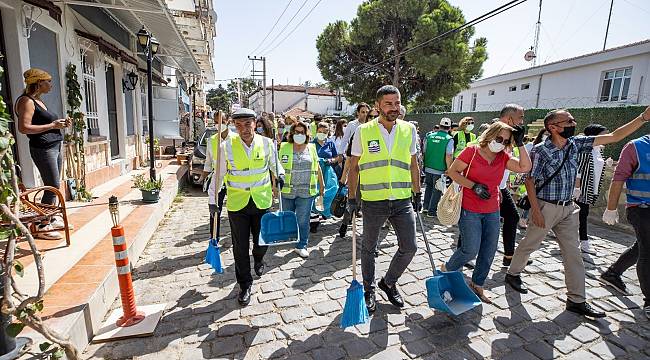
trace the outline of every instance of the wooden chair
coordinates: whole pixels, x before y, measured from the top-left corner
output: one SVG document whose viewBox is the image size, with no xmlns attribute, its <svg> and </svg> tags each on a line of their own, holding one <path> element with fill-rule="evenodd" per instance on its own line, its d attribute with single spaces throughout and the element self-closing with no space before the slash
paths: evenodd
<svg viewBox="0 0 650 360">
<path fill-rule="evenodd" d="M 49 186 L 42 186 L 26 190 L 21 183 L 20 188 L 21 192 L 19 196 L 21 207 L 19 218 L 22 223 L 29 228 L 31 233 L 35 238 L 37 234 L 53 231 L 64 231 L 67 246 L 70 246 L 70 235 L 65 200 L 59 189 Z M 37 226 L 46 220 L 50 221 L 51 217 L 59 215 L 63 218 L 64 227 L 50 230 L 39 230 Z M 59 205 L 53 205 L 40 203 L 37 199 L 45 191 L 51 191 L 56 195 Z"/>
</svg>

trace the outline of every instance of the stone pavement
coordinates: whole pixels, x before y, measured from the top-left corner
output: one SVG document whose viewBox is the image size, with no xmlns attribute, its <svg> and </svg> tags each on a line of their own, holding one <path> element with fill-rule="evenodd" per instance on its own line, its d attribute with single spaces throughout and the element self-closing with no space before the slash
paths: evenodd
<svg viewBox="0 0 650 360">
<path fill-rule="evenodd" d="M 350 236 L 344 239 L 337 237 L 338 221 L 327 221 L 310 240 L 311 257 L 303 260 L 287 248 L 271 248 L 266 257 L 267 273 L 254 282 L 252 303 L 244 309 L 238 306 L 228 222 L 223 222 L 222 248 L 225 274 L 215 274 L 202 262 L 208 238 L 207 200 L 204 194 L 190 189 L 169 213 L 152 238 L 134 270 L 134 281 L 138 304 L 167 302 L 167 310 L 153 337 L 90 345 L 84 352 L 84 358 L 126 359 L 198 359 L 209 358 L 264 359 L 270 358 L 317 359 L 368 358 L 395 360 L 405 358 L 444 359 L 502 358 L 515 359 L 609 359 L 618 358 L 647 359 L 650 355 L 650 322 L 641 314 L 642 299 L 635 268 L 628 270 L 623 276 L 633 296 L 622 296 L 600 284 L 595 278 L 635 239 L 630 235 L 591 225 L 592 245 L 600 254 L 586 258 L 588 298 L 594 306 L 609 311 L 605 319 L 588 321 L 564 311 L 565 294 L 563 269 L 557 243 L 549 238 L 533 256 L 534 264 L 527 267 L 524 278 L 530 289 L 529 294 L 520 295 L 504 285 L 505 269 L 501 268 L 501 252 L 497 253 L 486 287 L 495 304 L 484 305 L 457 317 L 434 311 L 427 306 L 424 282 L 432 273 L 422 240 L 418 238 L 420 249 L 398 284 L 408 305 L 399 312 L 378 292 L 378 309 L 368 324 L 342 330 L 338 325 L 351 275 L 350 265 L 351 251 Z M 438 226 L 425 219 L 437 266 L 451 255 L 455 229 Z M 390 230 L 380 246 L 380 255 L 377 261 L 377 277 L 383 276 L 396 249 L 396 235 Z"/>
</svg>

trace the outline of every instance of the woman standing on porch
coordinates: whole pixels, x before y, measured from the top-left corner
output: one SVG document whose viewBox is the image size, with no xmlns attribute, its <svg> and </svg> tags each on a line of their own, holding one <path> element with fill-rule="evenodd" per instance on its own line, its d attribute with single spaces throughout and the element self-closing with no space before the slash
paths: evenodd
<svg viewBox="0 0 650 360">
<path fill-rule="evenodd" d="M 62 165 L 61 147 L 63 139 L 62 129 L 71 125 L 71 120 L 61 118 L 48 110 L 46 105 L 41 99 L 41 95 L 49 93 L 52 87 L 51 82 L 52 78 L 50 74 L 40 69 L 32 68 L 23 73 L 26 87 L 23 93 L 16 101 L 16 112 L 18 119 L 18 130 L 29 138 L 29 145 L 31 157 L 42 178 L 44 185 L 51 186 L 58 189 L 60 185 L 60 172 Z M 44 230 L 62 228 L 63 224 L 62 219 L 53 219 L 52 224 L 42 224 L 38 227 Z M 57 198 L 53 192 L 45 191 L 41 201 L 45 204 L 55 204 Z M 38 234 L 39 236 L 48 239 L 58 239 L 62 236 L 55 231 Z"/>
</svg>

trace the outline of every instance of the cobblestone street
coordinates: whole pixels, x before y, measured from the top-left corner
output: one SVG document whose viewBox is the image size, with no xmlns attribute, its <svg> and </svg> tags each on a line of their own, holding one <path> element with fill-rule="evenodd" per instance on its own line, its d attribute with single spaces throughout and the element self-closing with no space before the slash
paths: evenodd
<svg viewBox="0 0 650 360">
<path fill-rule="evenodd" d="M 267 272 L 254 282 L 252 303 L 244 309 L 238 305 L 228 221 L 223 219 L 221 243 L 225 273 L 215 275 L 203 259 L 209 236 L 207 198 L 204 193 L 191 189 L 185 191 L 158 228 L 134 269 L 134 285 L 139 305 L 166 302 L 166 310 L 153 336 L 91 345 L 84 351 L 84 358 L 127 359 L 195 359 L 212 358 L 263 359 L 272 358 L 317 359 L 370 358 L 395 360 L 405 358 L 444 359 L 502 358 L 515 359 L 647 359 L 650 355 L 650 323 L 641 313 L 642 298 L 634 266 L 623 277 L 632 296 L 621 296 L 612 289 L 602 286 L 596 277 L 635 240 L 632 235 L 591 225 L 592 245 L 598 252 L 598 256 L 585 256 L 588 301 L 597 308 L 608 311 L 607 318 L 589 322 L 564 310 L 565 293 L 563 267 L 558 246 L 552 238 L 547 239 L 540 250 L 532 254 L 533 263 L 522 276 L 530 290 L 528 294 L 522 295 L 504 285 L 505 268 L 501 267 L 501 244 L 485 287 L 495 304 L 484 305 L 455 318 L 427 307 L 425 281 L 432 273 L 422 240 L 418 238 L 420 250 L 398 283 L 407 305 L 400 311 L 389 304 L 381 291 L 377 291 L 378 307 L 368 324 L 344 330 L 338 326 L 351 276 L 350 264 L 351 254 L 350 230 L 345 240 L 337 237 L 339 221 L 330 220 L 320 225 L 318 234 L 311 234 L 309 259 L 301 259 L 287 247 L 271 248 L 266 255 Z M 437 226 L 424 217 L 437 266 L 451 255 L 457 229 Z M 377 281 L 383 275 L 396 249 L 396 235 L 390 230 L 380 246 L 380 255 L 377 261 Z M 119 307 L 119 298 L 112 307 Z"/>
</svg>

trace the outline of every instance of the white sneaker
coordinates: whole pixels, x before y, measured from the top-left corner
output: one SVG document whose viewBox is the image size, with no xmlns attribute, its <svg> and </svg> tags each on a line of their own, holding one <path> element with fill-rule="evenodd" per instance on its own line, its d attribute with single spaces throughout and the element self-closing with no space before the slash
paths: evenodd
<svg viewBox="0 0 650 360">
<path fill-rule="evenodd" d="M 295 250 L 294 248 L 294 252 L 299 255 L 299 256 L 303 258 L 307 258 L 309 256 L 309 252 L 305 249 L 300 249 L 296 248 Z"/>
<path fill-rule="evenodd" d="M 47 231 L 49 232 L 44 232 L 35 234 L 35 237 L 38 238 L 48 240 L 57 240 L 62 239 L 62 235 L 59 232 L 55 231 L 48 231 L 49 230 L 53 230 L 53 229 L 52 225 L 48 224 L 46 225 L 39 225 L 38 228 L 39 231 Z"/>
<path fill-rule="evenodd" d="M 596 255 L 596 251 L 592 249 L 591 248 L 588 240 L 583 240 L 585 241 L 580 241 L 580 248 L 582 252 L 588 254 L 592 255 Z"/>
</svg>

